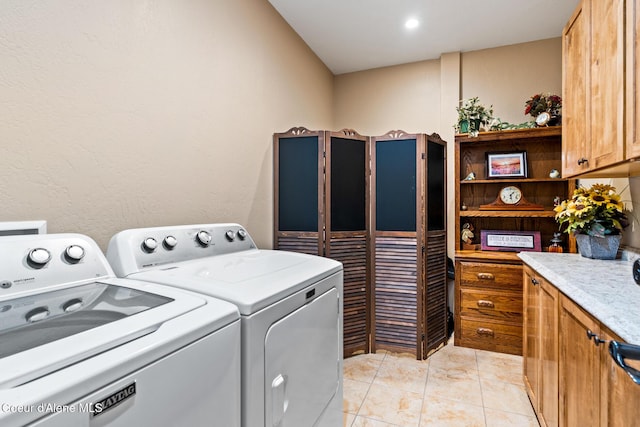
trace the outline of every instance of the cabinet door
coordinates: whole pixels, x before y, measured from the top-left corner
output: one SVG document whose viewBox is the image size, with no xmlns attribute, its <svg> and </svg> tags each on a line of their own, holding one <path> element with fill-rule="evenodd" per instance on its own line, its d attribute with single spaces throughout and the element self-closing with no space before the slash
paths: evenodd
<svg viewBox="0 0 640 427">
<path fill-rule="evenodd" d="M 591 44 L 590 93 L 591 109 L 590 119 L 591 129 L 591 151 L 590 168 L 597 168 L 615 163 L 624 159 L 624 78 L 625 74 L 624 63 L 624 26 L 625 0 L 591 0 Z"/>
<path fill-rule="evenodd" d="M 539 311 L 539 300 L 540 292 L 539 283 L 533 271 L 529 267 L 525 266 L 523 276 L 524 301 L 525 307 L 524 313 L 523 342 L 523 360 L 524 382 L 531 401 L 536 411 L 539 409 L 539 374 L 540 370 L 539 361 L 539 336 L 540 332 L 538 315 Z"/>
<path fill-rule="evenodd" d="M 627 47 L 626 65 L 627 69 L 626 92 L 626 117 L 627 121 L 626 136 L 626 154 L 627 158 L 632 158 L 640 156 L 640 88 L 637 87 L 640 82 L 640 65 L 639 61 L 640 49 L 638 42 L 638 38 L 640 27 L 640 0 L 628 0 L 627 5 L 626 27 Z"/>
<path fill-rule="evenodd" d="M 543 420 L 542 424 L 548 427 L 557 427 L 559 423 L 559 409 L 558 405 L 559 385 L 558 369 L 559 365 L 559 344 L 558 340 L 559 310 L 559 291 L 545 280 L 539 278 L 539 315 L 540 319 L 539 328 L 539 355 L 540 375 L 539 398 L 539 410 Z"/>
<path fill-rule="evenodd" d="M 614 361 L 610 356 L 608 352 L 608 347 L 602 346 L 602 354 L 603 358 L 602 369 L 602 387 L 601 396 L 603 397 L 602 414 L 602 421 L 601 425 L 612 427 L 625 427 L 637 425 L 640 419 L 640 385 L 635 384 L 624 371 L 623 369 L 616 365 Z M 614 339 L 620 341 L 618 338 L 607 334 L 603 334 L 603 338 L 607 340 Z M 626 361 L 638 370 L 638 363 L 633 361 Z"/>
<path fill-rule="evenodd" d="M 595 346 L 592 340 L 587 337 L 588 329 L 594 333 L 599 333 L 599 326 L 595 321 L 566 297 L 561 297 L 560 336 L 560 425 L 567 427 L 579 426 L 583 427 L 599 425 L 600 415 L 600 352 L 601 346 Z"/>
<path fill-rule="evenodd" d="M 586 171 L 589 166 L 590 151 L 588 143 L 589 137 L 588 119 L 589 115 L 588 103 L 589 91 L 588 79 L 589 75 L 589 1 L 583 1 L 563 30 L 563 105 L 562 162 L 563 176 L 567 177 Z"/>
</svg>

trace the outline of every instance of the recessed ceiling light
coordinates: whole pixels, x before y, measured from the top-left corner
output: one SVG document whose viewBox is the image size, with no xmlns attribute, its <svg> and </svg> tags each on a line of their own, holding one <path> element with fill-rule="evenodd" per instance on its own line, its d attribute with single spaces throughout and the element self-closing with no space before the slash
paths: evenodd
<svg viewBox="0 0 640 427">
<path fill-rule="evenodd" d="M 405 23 L 405 27 L 408 29 L 413 29 L 418 27 L 419 26 L 419 22 L 418 20 L 414 18 L 409 18 Z"/>
</svg>

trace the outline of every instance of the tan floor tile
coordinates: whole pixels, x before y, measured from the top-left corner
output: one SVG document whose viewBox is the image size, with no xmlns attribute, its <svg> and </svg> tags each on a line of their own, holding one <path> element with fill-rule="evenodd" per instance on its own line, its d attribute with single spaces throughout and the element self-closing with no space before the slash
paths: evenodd
<svg viewBox="0 0 640 427">
<path fill-rule="evenodd" d="M 485 407 L 485 412 L 487 424 L 487 427 L 539 427 L 539 424 L 535 416 L 528 416 L 517 414 L 486 408 Z"/>
<path fill-rule="evenodd" d="M 370 389 L 357 415 L 392 424 L 396 424 L 405 427 L 418 427 L 422 402 L 422 394 L 407 392 L 373 384 Z"/>
<path fill-rule="evenodd" d="M 356 417 L 354 414 L 352 414 L 344 412 L 343 415 L 343 427 L 351 427 Z"/>
<path fill-rule="evenodd" d="M 485 420 L 483 408 L 480 406 L 471 405 L 464 403 L 427 395 L 424 401 L 421 414 L 420 427 L 485 427 Z"/>
<path fill-rule="evenodd" d="M 534 416 L 533 409 L 523 386 L 509 383 L 481 378 L 480 381 L 482 389 L 482 398 L 484 407 L 528 416 Z"/>
<path fill-rule="evenodd" d="M 360 416 L 357 416 L 351 427 L 402 427 L 395 424 L 392 424 L 381 421 Z"/>
<path fill-rule="evenodd" d="M 343 368 L 344 374 L 344 378 L 364 382 L 371 383 L 376 375 L 377 371 L 384 359 L 384 355 L 370 354 L 365 354 L 352 357 L 345 359 Z"/>
<path fill-rule="evenodd" d="M 379 385 L 417 393 L 423 395 L 427 378 L 429 364 L 429 360 L 419 361 L 414 358 L 402 357 L 398 357 L 389 355 L 382 363 L 375 378 L 373 383 Z"/>
<path fill-rule="evenodd" d="M 371 384 L 363 382 L 351 380 L 345 378 L 343 381 L 343 411 L 353 414 L 357 414 Z"/>
<path fill-rule="evenodd" d="M 493 380 L 508 382 L 519 385 L 523 385 L 523 363 L 522 356 L 503 354 L 477 350 L 477 360 L 478 370 L 480 377 Z"/>
<path fill-rule="evenodd" d="M 472 372 L 477 372 L 477 367 L 476 354 L 475 350 L 467 348 L 448 345 L 443 348 L 434 354 L 429 358 L 431 366 L 441 369 L 451 369 L 462 370 Z"/>
<path fill-rule="evenodd" d="M 482 400 L 481 389 L 479 379 L 477 372 L 473 371 L 453 369 L 444 369 L 436 368 L 433 362 L 431 362 L 424 397 L 435 396 L 478 406 L 482 406 Z"/>
</svg>

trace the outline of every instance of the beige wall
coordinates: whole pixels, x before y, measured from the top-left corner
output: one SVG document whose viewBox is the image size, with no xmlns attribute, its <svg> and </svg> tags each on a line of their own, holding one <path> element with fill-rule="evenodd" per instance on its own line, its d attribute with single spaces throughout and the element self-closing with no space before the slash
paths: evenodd
<svg viewBox="0 0 640 427">
<path fill-rule="evenodd" d="M 363 135 L 382 135 L 391 130 L 403 130 L 410 133 L 423 132 L 427 129 L 437 129 L 440 119 L 440 65 L 438 60 L 433 60 L 339 75 L 335 77 L 333 93 L 335 130 L 351 127 Z"/>
<path fill-rule="evenodd" d="M 536 93 L 548 92 L 562 96 L 562 50 L 561 37 L 540 41 L 463 53 L 462 58 L 462 73 L 461 86 L 463 99 L 478 96 L 485 105 L 494 107 L 494 116 L 508 122 L 516 124 L 532 120 L 531 116 L 524 116 L 525 102 Z"/>
<path fill-rule="evenodd" d="M 546 92 L 561 94 L 561 38 L 553 39 L 470 52 L 443 54 L 440 59 L 339 75 L 335 77 L 334 92 L 334 121 L 336 129 L 352 128 L 365 135 L 379 135 L 393 129 L 400 129 L 410 132 L 439 133 L 448 143 L 448 195 L 449 251 L 452 255 L 454 246 L 459 232 L 453 229 L 454 219 L 454 125 L 457 119 L 455 108 L 459 99 L 478 96 L 485 105 L 493 105 L 495 116 L 512 123 L 521 123 L 532 119 L 524 115 L 525 102 L 535 93 Z"/>
<path fill-rule="evenodd" d="M 128 227 L 231 221 L 245 224 L 261 247 L 271 246 L 272 212 L 272 134 L 300 124 L 312 128 L 331 128 L 333 76 L 266 1 L 246 0 L 191 0 L 187 1 L 135 0 L 3 0 L 0 4 L 0 201 L 0 221 L 47 219 L 50 232 L 79 232 L 93 236 L 104 249 L 112 233 Z"/>
</svg>

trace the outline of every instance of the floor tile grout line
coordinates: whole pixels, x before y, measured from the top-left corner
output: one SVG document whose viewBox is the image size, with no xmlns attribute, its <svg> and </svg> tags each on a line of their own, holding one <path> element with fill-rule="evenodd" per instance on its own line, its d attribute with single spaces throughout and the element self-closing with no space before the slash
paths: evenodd
<svg viewBox="0 0 640 427">
<path fill-rule="evenodd" d="M 482 386 L 482 382 L 480 380 L 480 368 L 478 360 L 478 355 L 477 350 L 474 350 L 474 357 L 476 364 L 477 379 L 480 391 L 480 395 L 482 404 L 482 413 L 485 427 L 489 426 L 488 425 L 487 417 L 486 415 L 486 411 L 484 395 Z"/>
</svg>

